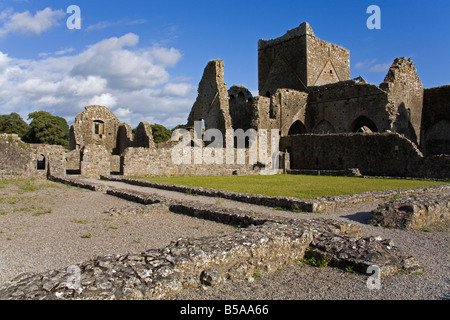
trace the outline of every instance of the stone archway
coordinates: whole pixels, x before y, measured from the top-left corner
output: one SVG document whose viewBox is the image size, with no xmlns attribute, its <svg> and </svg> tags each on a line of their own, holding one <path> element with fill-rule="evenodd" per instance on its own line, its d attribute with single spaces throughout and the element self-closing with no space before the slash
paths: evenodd
<svg viewBox="0 0 450 320">
<path fill-rule="evenodd" d="M 289 129 L 288 134 L 289 135 L 303 134 L 307 133 L 307 130 L 304 124 L 299 120 L 298 120 L 294 122 Z"/>
<path fill-rule="evenodd" d="M 375 123 L 367 117 L 365 116 L 361 116 L 354 120 L 350 126 L 350 132 L 378 132 L 378 129 Z"/>
<path fill-rule="evenodd" d="M 336 131 L 334 127 L 329 121 L 325 120 L 322 120 L 314 127 L 313 132 L 315 134 L 320 134 L 335 133 Z"/>
</svg>

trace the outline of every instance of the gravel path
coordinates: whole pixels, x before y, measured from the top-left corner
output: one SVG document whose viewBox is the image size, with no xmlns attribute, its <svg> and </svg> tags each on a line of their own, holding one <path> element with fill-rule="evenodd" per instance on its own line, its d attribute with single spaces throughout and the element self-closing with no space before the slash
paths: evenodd
<svg viewBox="0 0 450 320">
<path fill-rule="evenodd" d="M 145 213 L 127 214 L 110 214 L 109 209 L 140 208 L 144 206 L 98 192 L 94 192 L 47 181 L 34 183 L 37 185 L 41 183 L 40 189 L 32 192 L 23 192 L 13 183 L 0 190 L 0 288 L 6 281 L 26 272 L 42 272 L 52 269 L 61 268 L 106 254 L 122 254 L 130 252 L 140 252 L 152 248 L 160 248 L 181 237 L 192 237 L 215 236 L 235 232 L 233 227 L 209 221 L 172 213 L 166 209 L 156 208 Z"/>
<path fill-rule="evenodd" d="M 25 195 L 43 203 L 52 209 L 51 213 L 34 216 L 32 212 L 13 211 L 21 206 L 0 202 L 0 211 L 9 209 L 8 214 L 0 216 L 0 284 L 22 272 L 39 271 L 62 267 L 108 253 L 122 253 L 162 247 L 180 237 L 200 237 L 234 232 L 234 228 L 216 223 L 178 215 L 162 209 L 155 209 L 148 214 L 110 215 L 104 211 L 114 208 L 140 207 L 138 205 L 97 192 L 91 192 L 51 183 L 51 187 Z M 366 285 L 368 275 L 355 274 L 334 268 L 313 268 L 302 263 L 290 265 L 270 274 L 265 274 L 253 281 L 228 281 L 211 289 L 203 287 L 185 290 L 174 298 L 187 300 L 204 299 L 281 299 L 285 300 L 316 299 L 450 299 L 450 232 L 430 232 L 394 230 L 370 226 L 365 224 L 372 209 L 376 208 L 377 203 L 366 203 L 324 214 L 294 213 L 223 199 L 189 195 L 177 192 L 133 186 L 121 182 L 95 181 L 115 187 L 147 192 L 179 200 L 197 201 L 213 205 L 254 211 L 276 216 L 308 218 L 332 218 L 362 225 L 367 236 L 372 235 L 393 240 L 396 246 L 414 255 L 426 270 L 420 275 L 401 274 L 391 277 L 382 278 L 380 290 L 369 290 Z M 16 185 L 0 190 L 0 197 L 6 198 L 12 194 L 17 194 Z M 91 238 L 81 238 L 85 234 L 90 234 Z"/>
</svg>

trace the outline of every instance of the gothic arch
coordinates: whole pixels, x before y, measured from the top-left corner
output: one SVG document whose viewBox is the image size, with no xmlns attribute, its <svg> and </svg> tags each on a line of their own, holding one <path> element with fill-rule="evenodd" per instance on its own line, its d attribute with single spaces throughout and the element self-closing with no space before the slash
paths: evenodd
<svg viewBox="0 0 450 320">
<path fill-rule="evenodd" d="M 313 133 L 316 134 L 322 134 L 331 133 L 335 133 L 336 131 L 334 127 L 329 121 L 325 120 L 321 120 L 313 129 Z"/>
<path fill-rule="evenodd" d="M 288 134 L 289 135 L 303 134 L 307 133 L 307 130 L 304 124 L 299 120 L 298 120 L 294 122 L 289 129 Z"/>
<path fill-rule="evenodd" d="M 378 129 L 375 123 L 367 117 L 365 116 L 361 116 L 354 120 L 350 126 L 350 132 L 368 132 L 369 130 L 372 132 L 378 132 Z"/>
</svg>

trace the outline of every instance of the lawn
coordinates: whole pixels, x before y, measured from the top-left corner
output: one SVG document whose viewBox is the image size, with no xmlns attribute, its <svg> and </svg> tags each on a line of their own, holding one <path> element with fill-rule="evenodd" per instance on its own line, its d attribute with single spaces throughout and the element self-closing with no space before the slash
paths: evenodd
<svg viewBox="0 0 450 320">
<path fill-rule="evenodd" d="M 135 178 L 156 182 L 197 187 L 204 187 L 244 193 L 249 193 L 262 194 L 270 196 L 286 196 L 307 199 L 313 199 L 322 196 L 331 196 L 360 193 L 368 191 L 419 188 L 448 183 L 449 181 L 411 180 L 407 179 L 360 178 L 352 177 L 315 176 L 303 175 L 290 175 L 284 174 L 280 175 L 228 176 L 184 177 L 145 177 Z"/>
</svg>

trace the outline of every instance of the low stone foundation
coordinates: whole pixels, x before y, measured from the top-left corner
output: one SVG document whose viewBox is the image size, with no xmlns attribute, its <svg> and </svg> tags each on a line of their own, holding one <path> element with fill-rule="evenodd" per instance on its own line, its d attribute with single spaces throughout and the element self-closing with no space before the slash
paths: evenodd
<svg viewBox="0 0 450 320">
<path fill-rule="evenodd" d="M 0 299 L 84 299 L 88 300 L 105 299 L 163 299 L 168 298 L 184 289 L 201 285 L 216 285 L 226 280 L 241 279 L 251 279 L 256 274 L 275 271 L 284 265 L 293 263 L 306 257 L 326 258 L 330 266 L 345 268 L 351 268 L 355 271 L 366 273 L 368 266 L 375 265 L 380 268 L 380 275 L 391 275 L 401 271 L 414 271 L 420 268 L 418 262 L 410 255 L 396 248 L 390 239 L 361 238 L 363 234 L 362 228 L 348 223 L 327 219 L 305 219 L 274 217 L 246 211 L 188 202 L 179 203 L 175 200 L 172 204 L 168 199 L 157 199 L 153 196 L 130 190 L 120 190 L 106 189 L 108 193 L 142 203 L 162 203 L 174 212 L 241 226 L 231 235 L 191 239 L 182 238 L 161 249 L 153 249 L 143 252 L 120 255 L 107 255 L 62 269 L 36 274 L 24 274 L 11 281 L 8 286 L 0 290 Z"/>
<path fill-rule="evenodd" d="M 237 201 L 271 207 L 276 207 L 285 208 L 289 210 L 299 210 L 305 212 L 314 212 L 331 210 L 351 205 L 369 201 L 384 200 L 397 196 L 407 196 L 413 194 L 417 195 L 429 193 L 446 192 L 450 192 L 450 184 L 428 187 L 412 189 L 393 190 L 364 192 L 359 194 L 324 197 L 317 198 L 312 200 L 289 197 L 273 196 L 268 196 L 257 194 L 240 193 L 207 188 L 167 184 L 136 179 L 132 179 L 115 176 L 102 176 L 101 178 L 106 180 L 122 182 L 134 185 L 193 194 L 211 197 L 217 197 Z"/>
<path fill-rule="evenodd" d="M 419 229 L 430 225 L 436 223 L 448 221 L 450 217 L 450 194 L 436 194 L 434 195 L 423 195 L 406 197 L 380 204 L 377 209 L 372 211 L 369 224 L 387 227 L 392 227 L 402 229 Z"/>
<path fill-rule="evenodd" d="M 251 279 L 256 273 L 260 274 L 274 271 L 283 266 L 305 257 L 305 253 L 320 247 L 337 247 L 336 243 L 353 243 L 357 246 L 346 246 L 346 250 L 341 254 L 337 252 L 329 256 L 331 264 L 353 267 L 364 272 L 368 265 L 378 264 L 381 270 L 390 270 L 381 274 L 387 275 L 409 266 L 415 270 L 418 266 L 412 257 L 388 245 L 389 241 L 368 241 L 351 238 L 360 234 L 360 228 L 343 223 L 321 219 L 307 219 L 281 223 L 267 222 L 261 225 L 240 229 L 232 235 L 194 239 L 180 239 L 161 249 L 122 255 L 108 255 L 62 269 L 54 270 L 39 274 L 24 274 L 13 280 L 8 287 L 0 290 L 0 299 L 165 299 L 186 288 L 216 284 L 225 280 L 242 279 Z M 367 252 L 376 252 L 383 246 L 383 252 L 376 256 Z M 346 265 L 343 253 L 352 257 Z M 359 246 L 362 241 L 365 246 Z"/>
</svg>

